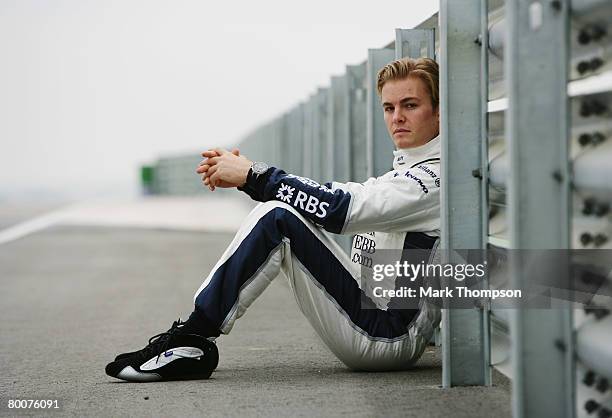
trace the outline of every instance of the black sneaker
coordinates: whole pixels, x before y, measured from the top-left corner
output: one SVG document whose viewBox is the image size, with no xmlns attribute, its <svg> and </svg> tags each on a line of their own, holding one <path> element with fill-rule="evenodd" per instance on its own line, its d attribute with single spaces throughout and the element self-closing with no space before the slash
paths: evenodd
<svg viewBox="0 0 612 418">
<path fill-rule="evenodd" d="M 118 354 L 115 358 L 115 361 L 132 356 L 138 353 L 143 350 L 138 350 L 136 351 Z M 166 333 L 170 333 L 173 332 L 174 328 L 179 327 L 179 328 L 183 326 L 184 322 L 182 322 L 179 317 L 179 320 L 174 322 L 172 326 Z M 149 342 L 150 344 L 152 339 L 157 337 L 161 335 L 162 334 L 158 334 L 150 339 Z"/>
<path fill-rule="evenodd" d="M 218 362 L 218 351 L 215 343 L 200 335 L 181 333 L 183 324 L 180 320 L 174 322 L 169 330 L 151 337 L 147 346 L 141 350 L 118 355 L 115 360 L 106 366 L 106 372 L 109 376 L 128 381 L 143 382 L 173 380 L 208 379 L 217 366 Z"/>
</svg>

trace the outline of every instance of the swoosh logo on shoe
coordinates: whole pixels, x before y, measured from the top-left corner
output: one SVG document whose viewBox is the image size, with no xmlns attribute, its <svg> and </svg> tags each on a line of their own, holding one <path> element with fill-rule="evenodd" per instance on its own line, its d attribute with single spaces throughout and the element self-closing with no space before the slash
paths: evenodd
<svg viewBox="0 0 612 418">
<path fill-rule="evenodd" d="M 157 355 L 153 357 L 144 363 L 138 368 L 143 371 L 149 371 L 158 369 L 180 358 L 197 358 L 203 356 L 204 352 L 200 348 L 194 347 L 176 347 L 170 351 L 166 351 L 163 356 L 158 357 Z"/>
</svg>

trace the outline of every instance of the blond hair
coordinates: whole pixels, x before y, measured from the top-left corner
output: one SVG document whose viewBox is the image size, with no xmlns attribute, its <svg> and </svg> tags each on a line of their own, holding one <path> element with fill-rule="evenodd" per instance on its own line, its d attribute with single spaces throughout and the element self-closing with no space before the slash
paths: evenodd
<svg viewBox="0 0 612 418">
<path fill-rule="evenodd" d="M 377 85 L 378 95 L 381 96 L 383 87 L 386 82 L 396 80 L 400 80 L 411 77 L 419 78 L 423 81 L 431 99 L 432 106 L 435 110 L 439 104 L 439 70 L 438 65 L 433 59 L 427 58 L 409 59 L 411 58 L 402 58 L 388 64 L 379 71 L 377 77 Z"/>
</svg>

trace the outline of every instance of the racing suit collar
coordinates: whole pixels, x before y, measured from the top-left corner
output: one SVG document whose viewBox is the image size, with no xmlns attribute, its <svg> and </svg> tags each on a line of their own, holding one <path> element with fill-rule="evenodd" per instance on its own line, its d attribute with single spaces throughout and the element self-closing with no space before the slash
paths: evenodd
<svg viewBox="0 0 612 418">
<path fill-rule="evenodd" d="M 425 144 L 418 147 L 398 149 L 393 151 L 394 156 L 393 165 L 394 170 L 404 169 L 409 168 L 415 164 L 431 158 L 440 158 L 440 137 L 439 135 Z"/>
</svg>

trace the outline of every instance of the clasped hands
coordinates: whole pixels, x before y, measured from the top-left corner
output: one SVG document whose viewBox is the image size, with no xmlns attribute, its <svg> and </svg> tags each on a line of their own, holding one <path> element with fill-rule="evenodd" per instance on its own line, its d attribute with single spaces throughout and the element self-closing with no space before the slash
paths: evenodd
<svg viewBox="0 0 612 418">
<path fill-rule="evenodd" d="M 196 169 L 196 173 L 201 174 L 204 185 L 209 187 L 210 191 L 214 191 L 216 187 L 227 188 L 243 186 L 245 184 L 249 170 L 253 162 L 240 154 L 238 149 L 233 149 L 231 152 L 222 148 L 216 148 L 205 151 L 201 154 L 204 158 Z"/>
</svg>

